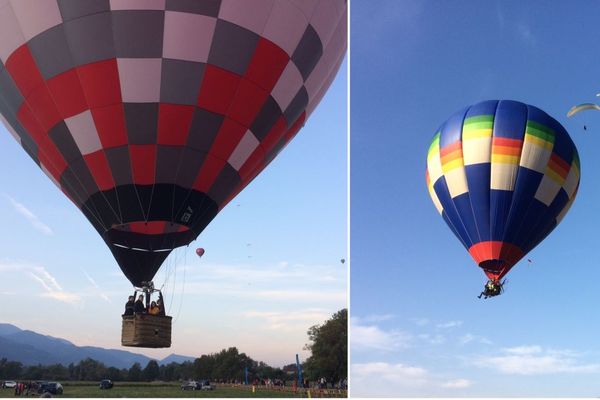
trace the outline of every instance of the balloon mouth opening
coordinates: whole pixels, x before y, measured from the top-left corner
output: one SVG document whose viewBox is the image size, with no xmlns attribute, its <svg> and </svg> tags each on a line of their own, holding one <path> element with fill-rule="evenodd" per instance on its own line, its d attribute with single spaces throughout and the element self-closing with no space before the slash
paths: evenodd
<svg viewBox="0 0 600 400">
<path fill-rule="evenodd" d="M 125 223 L 113 225 L 111 228 L 118 231 L 145 234 L 158 234 L 182 232 L 188 231 L 190 227 L 169 221 L 133 221 Z"/>
<path fill-rule="evenodd" d="M 486 260 L 479 263 L 479 267 L 483 269 L 487 276 L 492 279 L 496 279 L 505 271 L 509 264 L 507 261 L 499 259 L 494 259 L 490 260 Z"/>
</svg>

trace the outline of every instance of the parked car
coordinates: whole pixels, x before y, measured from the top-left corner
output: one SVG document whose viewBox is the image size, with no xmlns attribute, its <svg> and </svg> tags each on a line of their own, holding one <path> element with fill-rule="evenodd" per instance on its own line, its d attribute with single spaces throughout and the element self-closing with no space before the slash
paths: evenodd
<svg viewBox="0 0 600 400">
<path fill-rule="evenodd" d="M 188 381 L 188 382 L 181 385 L 181 390 L 201 390 L 201 386 L 200 382 L 194 381 Z"/>
<path fill-rule="evenodd" d="M 108 379 L 106 379 L 101 381 L 99 387 L 101 390 L 104 389 L 112 389 L 113 387 L 114 386 L 112 381 Z"/>
<path fill-rule="evenodd" d="M 39 385 L 38 390 L 38 394 L 42 394 L 47 392 L 54 395 L 59 395 L 63 394 L 63 387 L 60 383 L 56 382 L 41 382 Z"/>
<path fill-rule="evenodd" d="M 2 388 L 15 388 L 17 383 L 14 381 L 4 381 L 2 384 Z"/>
<path fill-rule="evenodd" d="M 210 383 L 208 380 L 202 380 L 198 381 L 190 381 L 181 385 L 181 390 L 213 390 L 214 388 Z"/>
</svg>

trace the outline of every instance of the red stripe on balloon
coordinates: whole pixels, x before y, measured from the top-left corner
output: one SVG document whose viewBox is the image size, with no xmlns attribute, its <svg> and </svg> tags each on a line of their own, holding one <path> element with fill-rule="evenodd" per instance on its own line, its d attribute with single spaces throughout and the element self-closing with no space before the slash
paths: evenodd
<svg viewBox="0 0 600 400">
<path fill-rule="evenodd" d="M 86 155 L 83 157 L 100 190 L 104 191 L 114 188 L 115 184 L 113 179 L 111 170 L 103 150 L 100 150 Z"/>
<path fill-rule="evenodd" d="M 122 102 L 120 83 L 118 69 L 116 59 L 111 59 L 94 63 L 84 65 L 77 68 L 77 72 L 79 76 L 83 90 L 90 108 L 94 108 L 117 104 Z"/>
<path fill-rule="evenodd" d="M 63 119 L 65 119 L 81 113 L 89 108 L 76 69 L 71 69 L 48 80 L 47 86 Z"/>
<path fill-rule="evenodd" d="M 253 83 L 245 79 L 242 79 L 230 106 L 227 115 L 247 127 L 251 126 L 252 123 L 264 104 L 269 95 L 269 93 Z"/>
<path fill-rule="evenodd" d="M 154 185 L 156 157 L 156 145 L 130 145 L 129 148 L 131 160 L 132 172 L 134 183 L 140 185 Z"/>
<path fill-rule="evenodd" d="M 267 91 L 270 92 L 274 87 L 289 61 L 289 56 L 285 51 L 267 39 L 261 38 L 258 43 L 254 54 L 246 72 L 245 77 L 257 84 Z"/>
<path fill-rule="evenodd" d="M 195 108 L 194 106 L 185 105 L 167 104 L 161 103 L 159 106 L 158 129 L 158 144 L 165 145 L 176 145 L 183 146 L 186 144 Z"/>
<path fill-rule="evenodd" d="M 127 144 L 128 141 L 125 118 L 123 105 L 119 102 L 118 104 L 92 109 L 91 111 L 96 128 L 103 148 L 109 148 L 122 146 Z"/>
<path fill-rule="evenodd" d="M 230 105 L 239 85 L 240 77 L 235 74 L 220 68 L 207 64 L 205 69 L 203 82 L 201 86 L 197 104 L 200 107 L 213 112 L 226 115 Z"/>
<path fill-rule="evenodd" d="M 33 89 L 44 83 L 43 82 L 43 78 L 27 45 L 23 45 L 13 52 L 7 60 L 5 66 L 11 76 L 24 97 L 27 98 Z"/>
</svg>

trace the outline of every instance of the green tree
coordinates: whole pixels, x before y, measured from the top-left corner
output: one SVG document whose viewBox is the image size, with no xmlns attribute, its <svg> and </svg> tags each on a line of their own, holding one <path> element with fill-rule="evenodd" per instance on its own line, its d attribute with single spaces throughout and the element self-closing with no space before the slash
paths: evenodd
<svg viewBox="0 0 600 400">
<path fill-rule="evenodd" d="M 13 361 L 8 361 L 5 357 L 0 360 L 0 379 L 16 379 L 20 378 L 23 372 L 23 367 L 22 363 Z"/>
<path fill-rule="evenodd" d="M 78 368 L 78 375 L 77 379 L 85 381 L 92 381 L 99 380 L 104 378 L 106 374 L 106 366 L 102 363 L 97 361 L 90 358 L 85 359 L 80 361 L 77 366 Z"/>
<path fill-rule="evenodd" d="M 126 369 L 124 374 L 122 370 L 117 369 L 119 368 L 113 367 L 108 367 L 106 371 L 106 378 L 111 380 L 114 381 L 122 381 L 126 377 L 127 371 Z"/>
<path fill-rule="evenodd" d="M 142 372 L 141 365 L 137 362 L 132 365 L 132 366 L 129 370 L 127 376 L 127 380 L 135 382 L 136 381 L 141 381 L 142 379 Z"/>
<path fill-rule="evenodd" d="M 160 379 L 164 381 L 172 381 L 180 379 L 177 375 L 177 370 L 179 366 L 179 364 L 175 362 L 168 363 L 170 364 L 160 366 Z"/>
<path fill-rule="evenodd" d="M 200 356 L 202 357 L 194 359 L 194 379 L 213 379 L 213 369 L 215 364 L 215 360 L 213 356 L 205 355 Z"/>
<path fill-rule="evenodd" d="M 149 382 L 152 381 L 156 380 L 159 376 L 160 371 L 159 368 L 158 362 L 155 360 L 150 360 L 147 365 L 144 369 L 142 375 L 144 380 Z"/>
<path fill-rule="evenodd" d="M 187 361 L 184 362 L 178 365 L 178 367 L 176 371 L 176 375 L 175 378 L 179 380 L 182 379 L 191 379 L 194 375 L 194 366 L 193 362 Z"/>
<path fill-rule="evenodd" d="M 347 334 L 348 330 L 347 317 L 347 309 L 342 309 L 336 313 L 322 325 L 316 325 L 309 328 L 308 333 L 310 343 L 305 346 L 306 349 L 311 351 L 311 355 L 304 364 L 305 375 L 311 380 L 315 380 L 322 377 L 326 378 L 328 382 L 336 382 L 347 377 Z"/>
</svg>

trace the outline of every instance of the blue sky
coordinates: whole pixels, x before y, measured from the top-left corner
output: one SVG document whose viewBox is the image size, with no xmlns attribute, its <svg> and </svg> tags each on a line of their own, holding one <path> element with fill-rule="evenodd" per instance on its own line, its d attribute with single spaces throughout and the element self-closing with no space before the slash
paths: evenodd
<svg viewBox="0 0 600 400">
<path fill-rule="evenodd" d="M 173 353 L 196 356 L 235 346 L 253 358 L 277 366 L 293 363 L 297 352 L 305 359 L 309 353 L 301 349 L 308 340 L 306 332 L 310 326 L 321 323 L 347 304 L 347 265 L 339 261 L 347 255 L 347 61 L 343 62 L 335 81 L 300 133 L 259 176 L 219 214 L 195 242 L 172 253 L 154 279 L 155 286 L 164 286 L 168 313 L 174 317 L 171 349 L 146 350 L 123 348 L 161 358 Z M 50 181 L 32 161 L 4 128 L 0 128 L 0 232 L 1 239 L 0 272 L 3 284 L 0 288 L 0 321 L 38 332 L 70 340 L 76 344 L 120 348 L 121 314 L 132 286 L 122 274 L 106 245 L 81 213 Z M 206 254 L 199 260 L 195 254 L 196 247 L 205 247 Z"/>
<path fill-rule="evenodd" d="M 569 120 L 565 114 L 575 104 L 595 101 L 600 88 L 600 54 L 597 50 L 599 3 L 594 1 L 559 2 L 533 1 L 351 1 L 351 236 L 352 394 L 376 396 L 570 396 L 600 396 L 600 352 L 597 285 L 600 275 L 597 266 L 597 205 L 600 163 L 597 152 L 600 130 L 600 113 L 581 113 Z M 529 254 L 534 263 L 521 262 L 509 273 L 505 295 L 484 301 L 476 298 L 487 279 L 439 216 L 428 194 L 424 179 L 427 149 L 435 131 L 454 111 L 486 99 L 514 99 L 538 106 L 561 122 L 574 139 L 581 157 L 582 179 L 578 196 L 568 215 L 551 235 Z"/>
</svg>

